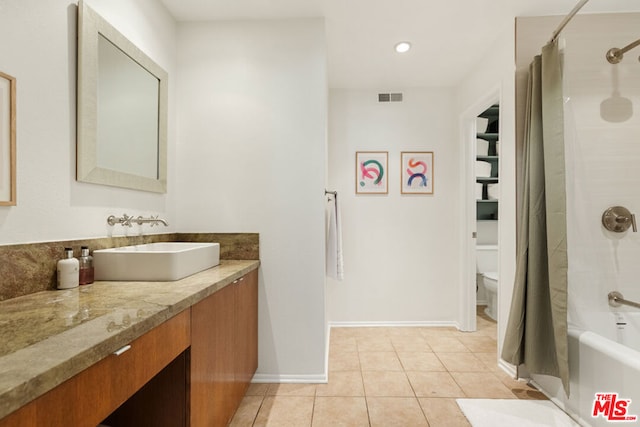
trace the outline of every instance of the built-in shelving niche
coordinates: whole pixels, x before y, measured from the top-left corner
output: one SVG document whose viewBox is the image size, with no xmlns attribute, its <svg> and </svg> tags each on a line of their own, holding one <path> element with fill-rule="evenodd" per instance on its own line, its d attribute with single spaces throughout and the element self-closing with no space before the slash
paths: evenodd
<svg viewBox="0 0 640 427">
<path fill-rule="evenodd" d="M 499 105 L 493 105 L 477 117 L 488 120 L 486 126 L 478 127 L 476 136 L 477 140 L 483 140 L 487 142 L 488 148 L 486 151 L 482 150 L 478 150 L 477 161 L 481 161 L 488 162 L 491 166 L 490 177 L 476 176 L 476 182 L 482 185 L 482 197 L 477 199 L 476 204 L 477 220 L 498 220 L 498 198 L 490 199 L 489 195 L 488 186 L 499 183 L 498 171 L 499 169 Z M 484 122 L 482 119 L 477 122 Z"/>
</svg>

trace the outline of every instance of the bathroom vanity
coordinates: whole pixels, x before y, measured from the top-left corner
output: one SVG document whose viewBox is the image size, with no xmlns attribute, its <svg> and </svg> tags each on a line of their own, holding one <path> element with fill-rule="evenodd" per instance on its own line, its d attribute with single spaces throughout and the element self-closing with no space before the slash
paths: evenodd
<svg viewBox="0 0 640 427">
<path fill-rule="evenodd" d="M 175 282 L 100 282 L 67 291 L 48 291 L 0 302 L 0 426 L 95 426 L 103 422 L 107 425 L 202 426 L 225 426 L 234 414 L 257 367 L 257 289 L 259 261 L 237 261 L 223 260 L 220 265 Z"/>
</svg>

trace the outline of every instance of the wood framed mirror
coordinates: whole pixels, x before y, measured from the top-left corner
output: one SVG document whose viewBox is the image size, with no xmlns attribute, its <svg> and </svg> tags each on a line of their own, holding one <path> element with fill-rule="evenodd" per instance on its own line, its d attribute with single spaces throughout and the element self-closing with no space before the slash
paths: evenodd
<svg viewBox="0 0 640 427">
<path fill-rule="evenodd" d="M 92 9 L 80 0 L 78 14 L 78 69 L 77 138 L 77 181 L 92 183 L 160 193 L 166 193 L 167 137 L 167 105 L 168 77 L 165 71 Z"/>
</svg>

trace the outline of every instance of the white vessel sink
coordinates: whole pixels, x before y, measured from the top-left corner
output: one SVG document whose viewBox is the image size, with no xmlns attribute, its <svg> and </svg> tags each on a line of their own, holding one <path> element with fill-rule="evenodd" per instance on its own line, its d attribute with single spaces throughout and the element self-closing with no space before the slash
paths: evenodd
<svg viewBox="0 0 640 427">
<path fill-rule="evenodd" d="M 95 274 L 95 280 L 120 281 L 174 281 L 218 265 L 220 250 L 219 243 L 164 242 L 160 242 L 93 251 Z"/>
</svg>

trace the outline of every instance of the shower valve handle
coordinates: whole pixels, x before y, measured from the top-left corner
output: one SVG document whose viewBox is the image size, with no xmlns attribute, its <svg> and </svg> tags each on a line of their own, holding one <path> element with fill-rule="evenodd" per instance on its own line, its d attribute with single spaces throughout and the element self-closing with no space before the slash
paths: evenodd
<svg viewBox="0 0 640 427">
<path fill-rule="evenodd" d="M 637 232 L 637 228 L 635 214 L 632 214 L 627 208 L 620 206 L 616 206 L 606 209 L 602 216 L 602 225 L 608 230 L 613 232 L 622 233 L 632 227 L 633 232 Z"/>
</svg>

